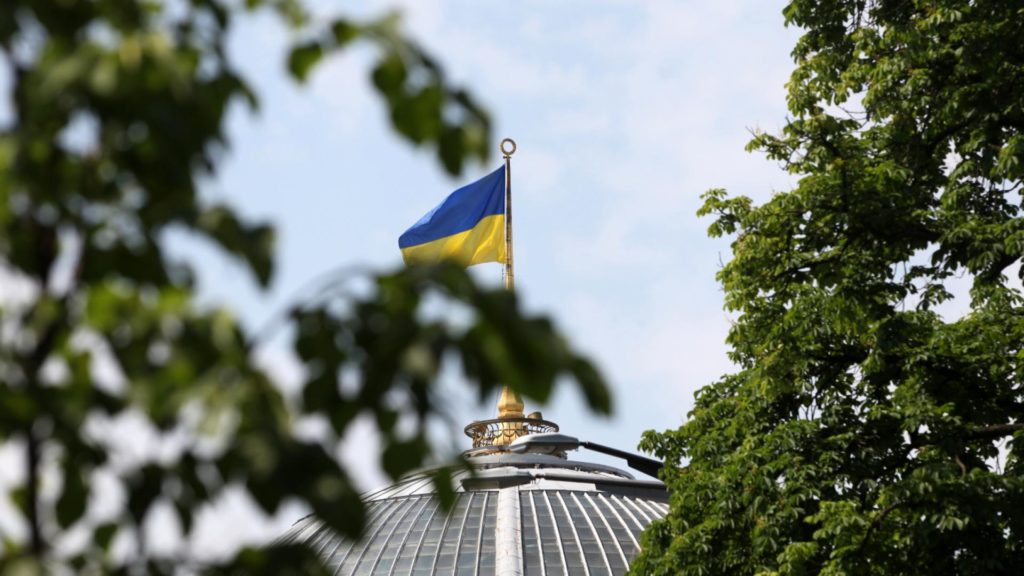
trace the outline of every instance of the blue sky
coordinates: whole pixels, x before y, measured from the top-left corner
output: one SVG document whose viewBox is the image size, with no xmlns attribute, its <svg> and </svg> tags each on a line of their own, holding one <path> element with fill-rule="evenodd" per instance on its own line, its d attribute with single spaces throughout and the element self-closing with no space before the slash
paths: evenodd
<svg viewBox="0 0 1024 576">
<path fill-rule="evenodd" d="M 572 388 L 564 387 L 542 411 L 568 434 L 625 449 L 634 449 L 644 430 L 679 427 L 692 406 L 694 392 L 730 370 L 725 341 L 730 321 L 714 274 L 729 257 L 729 239 L 708 239 L 709 220 L 696 217 L 702 192 L 719 187 L 760 200 L 792 186 L 796 178 L 757 154 L 744 151 L 752 130 L 779 131 L 786 121 L 786 82 L 793 65 L 790 54 L 800 31 L 783 27 L 782 1 L 548 0 L 365 1 L 345 13 L 373 17 L 395 8 L 402 11 L 407 32 L 438 57 L 453 81 L 469 87 L 494 115 L 493 161 L 472 167 L 459 180 L 444 176 L 430 151 L 414 149 L 391 133 L 386 114 L 367 80 L 373 52 L 359 47 L 322 65 L 303 88 L 292 85 L 282 73 L 288 34 L 268 18 L 240 30 L 231 47 L 243 70 L 253 78 L 264 104 L 258 117 L 239 110 L 231 122 L 232 151 L 220 176 L 206 192 L 227 199 L 253 217 L 273 219 L 280 232 L 279 275 L 270 292 L 258 293 L 239 269 L 204 255 L 204 294 L 214 302 L 231 302 L 247 322 L 259 323 L 284 306 L 308 280 L 331 268 L 356 264 L 384 270 L 401 265 L 397 236 L 454 189 L 493 170 L 499 164 L 498 143 L 506 135 L 519 143 L 513 162 L 517 290 L 530 310 L 552 314 L 574 344 L 595 358 L 613 386 L 615 413 L 609 420 L 590 415 Z M 386 481 L 377 469 L 373 437 L 365 427 L 356 432 L 341 455 L 368 489 Z M 460 424 L 494 415 L 493 400 L 478 406 L 454 377 L 450 382 L 454 421 Z M 277 535 L 296 518 L 289 509 L 268 522 L 232 522 L 237 539 Z M 958 297 L 938 309 L 952 318 L 966 311 L 968 277 L 950 283 Z M 210 535 L 227 519 L 253 515 L 241 499 L 223 503 L 218 521 L 205 523 Z M 270 348 L 266 361 L 289 382 L 297 377 L 287 358 Z M 498 285 L 501 267 L 493 263 L 474 268 L 480 280 Z M 325 19 L 343 4 L 323 1 L 316 8 Z M 622 464 L 584 454 L 586 459 Z"/>
<path fill-rule="evenodd" d="M 567 386 L 542 411 L 568 434 L 626 449 L 634 448 L 644 430 L 678 427 L 691 407 L 694 391 L 730 369 L 724 339 L 730 322 L 714 274 L 728 257 L 728 241 L 706 238 L 707 221 L 695 217 L 701 192 L 717 186 L 761 199 L 792 184 L 791 177 L 760 156 L 743 151 L 751 129 L 779 130 L 785 119 L 785 83 L 792 65 L 789 55 L 799 31 L 783 28 L 782 2 L 581 0 L 500 2 L 475 0 L 411 0 L 404 2 L 316 2 L 317 13 L 372 17 L 397 8 L 404 14 L 405 30 L 438 58 L 453 81 L 469 87 L 493 114 L 495 154 L 487 165 L 472 165 L 463 177 L 452 180 L 440 170 L 431 151 L 415 149 L 395 136 L 367 78 L 373 50 L 359 46 L 324 63 L 304 86 L 296 86 L 283 72 L 289 32 L 269 17 L 250 18 L 235 28 L 230 49 L 243 73 L 251 79 L 263 103 L 257 115 L 237 108 L 230 118 L 231 149 L 220 173 L 203 191 L 209 198 L 229 201 L 251 218 L 272 220 L 279 230 L 278 274 L 270 290 L 259 292 L 243 270 L 202 245 L 180 241 L 177 250 L 199 262 L 203 300 L 232 307 L 247 324 L 256 328 L 289 303 L 310 280 L 338 266 L 358 265 L 384 270 L 400 266 L 397 236 L 452 190 L 493 170 L 499 164 L 498 141 L 507 135 L 519 143 L 513 160 L 517 291 L 530 310 L 552 314 L 575 345 L 595 358 L 614 387 L 615 415 L 607 420 L 589 415 L 577 395 Z M 224 542 L 225 526 L 235 541 L 253 541 L 279 534 L 301 511 L 291 506 L 272 520 L 263 519 L 236 493 L 205 514 L 196 542 Z M 385 481 L 376 468 L 372 437 L 363 428 L 342 453 L 366 489 Z M 493 401 L 478 406 L 452 378 L 454 420 L 461 423 L 492 416 Z M 286 381 L 297 380 L 295 366 L 274 343 L 263 352 L 267 363 Z M 474 271 L 484 282 L 500 283 L 499 265 L 480 265 Z"/>
<path fill-rule="evenodd" d="M 204 294 L 213 302 L 231 302 L 245 321 L 258 325 L 289 302 L 310 279 L 334 267 L 358 264 L 381 270 L 401 265 L 397 236 L 452 190 L 489 172 L 499 164 L 498 141 L 507 135 L 519 142 L 513 163 L 517 289 L 529 309 L 552 314 L 576 346 L 594 356 L 614 387 L 615 414 L 608 420 L 590 415 L 575 392 L 566 386 L 542 411 L 568 434 L 626 449 L 634 448 L 644 430 L 678 427 L 691 407 L 694 391 L 730 369 L 724 342 L 729 322 L 714 275 L 728 255 L 728 241 L 706 238 L 707 221 L 696 218 L 700 193 L 717 186 L 761 199 L 790 185 L 791 177 L 759 155 L 743 151 L 753 129 L 777 130 L 785 121 L 785 87 L 797 31 L 783 28 L 780 3 L 583 0 L 500 2 L 419 0 L 403 3 L 369 2 L 351 10 L 368 18 L 398 7 L 408 32 L 439 58 L 453 81 L 468 86 L 494 115 L 495 152 L 489 165 L 473 165 L 461 179 L 450 179 L 439 169 L 430 151 L 414 149 L 391 133 L 386 115 L 367 79 L 373 51 L 360 47 L 329 60 L 300 88 L 284 77 L 283 54 L 289 35 L 268 17 L 240 29 L 231 46 L 244 72 L 253 79 L 263 102 L 257 117 L 239 109 L 231 122 L 232 151 L 220 176 L 206 191 L 211 197 L 227 199 L 251 217 L 272 219 L 280 229 L 279 272 L 271 291 L 259 293 L 240 269 L 204 253 Z M 254 541 L 276 534 L 295 519 L 295 509 L 264 522 L 238 494 L 218 504 L 195 542 L 212 542 L 227 518 L 238 541 Z M 367 489 L 386 481 L 377 468 L 373 438 L 368 426 L 357 429 L 341 454 Z M 492 417 L 494 404 L 478 405 L 457 381 L 450 383 L 454 422 Z M 287 382 L 298 378 L 288 359 L 272 346 L 265 356 Z M 482 281 L 500 283 L 500 266 L 491 264 L 474 268 Z M 324 17 L 337 12 L 326 2 L 316 8 Z"/>
<path fill-rule="evenodd" d="M 204 293 L 214 301 L 229 301 L 255 326 L 286 303 L 311 278 L 334 267 L 359 263 L 380 270 L 400 265 L 397 236 L 455 188 L 498 166 L 497 140 L 508 135 L 520 145 L 513 162 L 517 288 L 529 309 L 552 314 L 577 346 L 595 357 L 615 388 L 615 414 L 609 421 L 590 416 L 568 386 L 542 411 L 566 432 L 628 449 L 634 447 L 643 430 L 677 427 L 691 406 L 693 391 L 729 370 L 724 341 L 729 322 L 714 275 L 728 255 L 728 241 L 707 239 L 709 221 L 696 218 L 700 194 L 713 186 L 762 198 L 789 185 L 790 177 L 760 156 L 743 151 L 751 129 L 778 130 L 785 118 L 785 83 L 792 65 L 789 54 L 798 32 L 782 27 L 781 4 L 763 2 L 573 1 L 512 3 L 420 0 L 403 4 L 370 1 L 353 11 L 370 17 L 396 7 L 403 12 L 406 30 L 439 58 L 453 81 L 470 87 L 494 115 L 495 154 L 489 165 L 475 165 L 460 179 L 445 177 L 428 150 L 417 150 L 394 136 L 367 78 L 373 52 L 361 47 L 330 60 L 301 88 L 283 76 L 283 50 L 289 35 L 269 18 L 239 30 L 232 46 L 242 68 L 254 80 L 263 102 L 257 117 L 241 110 L 231 119 L 232 152 L 220 177 L 208 189 L 210 196 L 228 199 L 252 217 L 272 219 L 280 229 L 279 274 L 270 292 L 258 293 L 239 268 L 205 255 Z M 490 417 L 494 407 L 461 400 L 454 410 L 461 420 Z M 485 282 L 500 282 L 500 266 L 483 264 L 474 270 Z M 271 349 L 270 362 L 287 374 L 287 361 Z M 355 463 L 376 457 L 368 450 L 347 454 Z M 369 471 L 362 476 L 368 484 L 382 482 L 381 476 Z M 318 13 L 332 14 L 332 6 L 324 2 Z"/>
</svg>

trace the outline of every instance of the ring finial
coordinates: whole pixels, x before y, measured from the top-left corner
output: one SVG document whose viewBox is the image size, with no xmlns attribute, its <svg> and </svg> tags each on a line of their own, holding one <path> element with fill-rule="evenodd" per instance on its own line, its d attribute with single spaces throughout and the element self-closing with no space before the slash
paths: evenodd
<svg viewBox="0 0 1024 576">
<path fill-rule="evenodd" d="M 504 157 L 508 158 L 516 152 L 517 148 L 515 141 L 510 138 L 505 138 L 501 141 L 500 146 L 501 152 L 503 153 Z M 507 149 L 507 145 L 509 146 Z"/>
</svg>

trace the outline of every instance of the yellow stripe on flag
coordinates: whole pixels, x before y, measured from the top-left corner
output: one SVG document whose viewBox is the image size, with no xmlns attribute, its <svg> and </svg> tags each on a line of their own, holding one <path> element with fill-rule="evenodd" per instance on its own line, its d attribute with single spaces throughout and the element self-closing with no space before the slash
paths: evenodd
<svg viewBox="0 0 1024 576">
<path fill-rule="evenodd" d="M 424 264 L 435 263 L 445 260 L 452 260 L 466 266 L 487 262 L 505 262 L 504 215 L 500 214 L 484 217 L 471 229 L 422 244 L 408 247 L 401 250 L 405 264 Z"/>
</svg>

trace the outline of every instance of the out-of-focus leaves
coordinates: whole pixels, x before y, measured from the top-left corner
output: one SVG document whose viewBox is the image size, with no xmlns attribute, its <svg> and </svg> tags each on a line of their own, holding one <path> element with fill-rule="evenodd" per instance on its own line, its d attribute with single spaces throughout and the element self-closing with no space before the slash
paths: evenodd
<svg viewBox="0 0 1024 576">
<path fill-rule="evenodd" d="M 198 228 L 216 242 L 226 251 L 237 256 L 247 264 L 261 286 L 266 287 L 270 282 L 273 271 L 273 254 L 275 234 L 273 228 L 267 224 L 251 225 L 242 223 L 228 207 L 221 205 L 204 208 L 198 219 Z"/>
<path fill-rule="evenodd" d="M 127 479 L 129 494 L 127 506 L 129 512 L 137 523 L 141 523 L 151 507 L 161 494 L 164 480 L 164 470 L 156 465 L 150 463 Z"/>
<path fill-rule="evenodd" d="M 58 522 L 62 528 L 66 528 L 83 516 L 87 505 L 88 489 L 85 479 L 84 472 L 71 466 L 66 466 L 64 472 L 64 481 L 60 496 L 56 505 L 56 515 Z"/>
<path fill-rule="evenodd" d="M 592 362 L 582 357 L 577 356 L 572 359 L 570 370 L 573 377 L 578 383 L 590 408 L 596 412 L 606 414 L 610 413 L 612 408 L 612 398 L 606 382 Z"/>
<path fill-rule="evenodd" d="M 450 174 L 460 175 L 467 159 L 487 160 L 490 150 L 490 121 L 486 112 L 465 90 L 450 85 L 434 59 L 416 44 L 404 38 L 400 31 L 400 17 L 392 14 L 378 20 L 357 24 L 349 20 L 337 20 L 315 39 L 306 41 L 293 47 L 288 59 L 289 72 L 300 81 L 306 79 L 315 65 L 327 55 L 361 38 L 375 45 L 380 53 L 371 75 L 374 86 L 388 104 L 392 125 L 397 132 L 416 145 L 434 145 L 438 160 Z"/>
<path fill-rule="evenodd" d="M 373 417 L 382 438 L 381 467 L 395 479 L 431 461 L 432 452 L 426 436 L 426 420 L 441 404 L 430 392 L 443 357 L 450 354 L 461 360 L 465 376 L 478 387 L 481 399 L 501 385 L 508 385 L 529 399 L 546 400 L 558 380 L 565 376 L 576 381 L 592 409 L 606 414 L 611 408 L 608 386 L 590 362 L 570 349 L 548 318 L 524 316 L 513 292 L 478 287 L 465 270 L 451 264 L 429 267 L 416 267 L 370 278 L 377 288 L 367 296 L 325 297 L 294 312 L 296 326 L 295 351 L 305 364 L 307 378 L 303 387 L 303 408 L 306 413 L 323 415 L 340 436 L 361 412 Z M 465 305 L 471 313 L 468 323 L 420 322 L 421 306 L 431 295 Z M 348 294 L 340 289 L 328 293 Z"/>
<path fill-rule="evenodd" d="M 9 559 L 0 558 L 0 575 L 5 576 L 40 576 L 46 573 L 41 563 L 32 558 L 26 557 L 12 557 Z"/>
<path fill-rule="evenodd" d="M 386 104 L 394 131 L 414 144 L 436 148 L 438 165 L 455 175 L 470 161 L 486 159 L 491 138 L 489 116 L 466 91 L 450 83 L 437 61 L 403 34 L 396 14 L 368 21 L 337 19 L 315 27 L 299 0 L 195 0 L 182 10 L 163 0 L 81 2 L 10 0 L 0 8 L 0 52 L 12 71 L 9 90 L 12 118 L 0 128 L 0 268 L 25 299 L 0 308 L 0 445 L 16 441 L 33 462 L 23 484 L 9 494 L 29 536 L 4 540 L 0 571 L 79 573 L 164 574 L 207 569 L 206 563 L 152 549 L 138 531 L 151 522 L 155 509 L 170 509 L 188 541 L 203 510 L 232 490 L 243 490 L 263 510 L 273 513 L 286 501 L 301 501 L 338 535 L 358 537 L 366 520 L 363 501 L 334 453 L 353 422 L 363 418 L 377 426 L 383 440 L 382 465 L 394 478 L 436 459 L 426 430 L 446 408 L 434 395 L 440 370 L 449 356 L 458 357 L 481 396 L 506 382 L 530 398 L 546 399 L 558 377 L 575 378 L 592 405 L 607 410 L 607 390 L 543 318 L 523 315 L 512 295 L 479 288 L 462 269 L 440 267 L 369 276 L 372 292 L 344 298 L 334 290 L 303 304 L 283 322 L 305 371 L 302 390 L 286 396 L 256 358 L 256 338 L 225 308 L 197 303 L 192 263 L 167 249 L 169 234 L 193 233 L 248 269 L 261 287 L 269 286 L 275 267 L 272 226 L 248 221 L 230 206 L 204 202 L 203 184 L 215 177 L 230 143 L 226 123 L 228 111 L 241 106 L 255 111 L 259 99 L 230 58 L 225 33 L 245 21 L 249 11 L 271 10 L 301 41 L 284 58 L 295 81 L 307 81 L 318 63 L 358 41 L 375 49 L 374 86 Z M 244 552 L 210 570 L 222 573 L 312 574 L 322 569 L 311 550 L 274 545 Z M 110 516 L 94 517 L 88 496 L 101 477 L 114 478 L 124 495 Z M 423 302 L 436 295 L 471 310 L 468 327 L 424 317 Z M 330 426 L 315 441 L 298 435 L 298 419 L 326 421 Z M 449 505 L 453 498 L 450 470 L 438 471 L 439 498 Z M 75 550 L 55 549 L 71 529 L 86 532 Z M 123 450 L 136 439 L 114 437 L 127 430 L 143 439 L 146 450 Z M 133 550 L 118 553 L 122 538 Z M 50 476 L 60 480 L 52 498 Z"/>
<path fill-rule="evenodd" d="M 458 126 L 448 126 L 442 130 L 439 145 L 439 154 L 442 162 L 447 170 L 451 173 L 456 174 L 461 171 L 462 159 L 467 152 L 463 129 Z"/>
<path fill-rule="evenodd" d="M 345 19 L 337 19 L 330 25 L 330 30 L 335 46 L 341 48 L 358 38 L 362 30 L 360 26 L 354 24 L 350 21 Z"/>
<path fill-rule="evenodd" d="M 323 49 L 318 43 L 310 42 L 293 47 L 288 56 L 288 69 L 294 78 L 300 81 L 305 81 L 309 73 L 320 60 L 323 56 Z"/>
<path fill-rule="evenodd" d="M 432 482 L 435 492 L 435 496 L 438 500 L 442 508 L 448 510 L 454 505 L 456 498 L 456 492 L 453 477 L 454 467 L 450 466 L 443 466 L 436 469 L 431 472 Z M 464 461 L 463 466 L 469 466 Z"/>
<path fill-rule="evenodd" d="M 111 545 L 118 530 L 118 524 L 111 522 L 107 522 L 96 527 L 93 531 L 93 540 L 102 551 L 105 552 L 109 551 Z"/>
<path fill-rule="evenodd" d="M 424 454 L 429 452 L 424 438 L 415 438 L 407 441 L 392 441 L 386 447 L 381 457 L 383 470 L 393 478 L 397 478 L 410 470 L 410 464 L 417 465 L 422 459 Z"/>
<path fill-rule="evenodd" d="M 409 75 L 405 62 L 397 53 L 387 53 L 376 65 L 373 70 L 372 75 L 373 82 L 377 89 L 388 95 L 396 94 L 400 92 Z"/>
</svg>

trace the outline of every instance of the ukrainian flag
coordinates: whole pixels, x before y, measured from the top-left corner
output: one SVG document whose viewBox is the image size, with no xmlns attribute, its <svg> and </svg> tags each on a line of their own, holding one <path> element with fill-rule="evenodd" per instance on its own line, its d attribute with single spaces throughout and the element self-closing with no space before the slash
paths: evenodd
<svg viewBox="0 0 1024 576">
<path fill-rule="evenodd" d="M 502 167 L 481 179 L 457 190 L 400 236 L 399 245 L 406 264 L 423 263 L 435 263 L 445 260 L 452 260 L 466 266 L 487 262 L 506 262 L 505 237 L 505 167 Z"/>
</svg>

